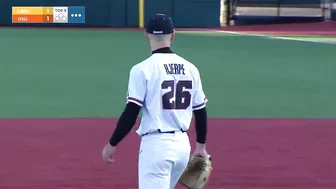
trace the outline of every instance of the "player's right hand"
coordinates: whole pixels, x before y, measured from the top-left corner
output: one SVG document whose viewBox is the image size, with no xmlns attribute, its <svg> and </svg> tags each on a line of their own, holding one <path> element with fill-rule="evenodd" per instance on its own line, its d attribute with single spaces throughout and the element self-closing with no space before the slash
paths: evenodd
<svg viewBox="0 0 336 189">
<path fill-rule="evenodd" d="M 102 158 L 105 163 L 112 163 L 114 161 L 113 156 L 115 151 L 115 147 L 110 145 L 109 143 L 103 148 L 102 153 Z"/>
</svg>

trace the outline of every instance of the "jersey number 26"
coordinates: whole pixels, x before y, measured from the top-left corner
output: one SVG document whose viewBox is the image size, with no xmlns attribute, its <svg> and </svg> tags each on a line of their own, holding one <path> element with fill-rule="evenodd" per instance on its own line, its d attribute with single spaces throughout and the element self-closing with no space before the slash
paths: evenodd
<svg viewBox="0 0 336 189">
<path fill-rule="evenodd" d="M 163 109 L 167 109 L 170 110 L 174 109 L 181 110 L 187 109 L 190 105 L 191 99 L 191 95 L 189 91 L 184 91 L 184 89 L 192 89 L 192 81 L 183 80 L 176 83 L 176 88 L 174 88 L 174 80 L 167 80 L 162 82 L 161 87 L 162 89 L 166 89 L 171 88 L 171 90 L 163 95 L 162 98 L 162 103 Z M 175 101 L 171 101 L 174 97 L 174 93 L 175 95 Z"/>
</svg>

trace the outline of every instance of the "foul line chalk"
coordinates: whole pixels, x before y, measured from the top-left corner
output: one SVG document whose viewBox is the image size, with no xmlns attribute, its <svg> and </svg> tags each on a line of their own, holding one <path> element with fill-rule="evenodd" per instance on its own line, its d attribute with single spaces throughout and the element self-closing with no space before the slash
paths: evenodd
<svg viewBox="0 0 336 189">
<path fill-rule="evenodd" d="M 247 33 L 243 32 L 225 31 L 218 30 L 215 32 L 223 33 L 239 35 L 248 36 L 260 37 L 270 39 L 274 39 L 287 40 L 296 41 L 307 42 L 323 44 L 329 44 L 336 45 L 336 42 L 320 41 L 311 40 L 307 39 L 302 39 L 286 37 L 282 37 L 269 35 L 263 34 Z"/>
</svg>

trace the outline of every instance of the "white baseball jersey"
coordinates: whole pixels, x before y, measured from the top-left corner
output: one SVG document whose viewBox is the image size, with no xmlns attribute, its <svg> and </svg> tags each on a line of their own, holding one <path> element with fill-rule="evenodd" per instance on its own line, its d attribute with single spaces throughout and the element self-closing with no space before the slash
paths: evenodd
<svg viewBox="0 0 336 189">
<path fill-rule="evenodd" d="M 136 132 L 140 135 L 160 131 L 165 132 L 182 130 L 185 131 L 189 129 L 193 113 L 193 110 L 204 108 L 207 100 L 203 91 L 200 75 L 198 69 L 191 63 L 179 56 L 173 53 L 155 53 L 142 62 L 132 67 L 129 77 L 128 91 L 127 98 L 127 102 L 132 102 L 142 107 L 142 118 L 140 126 Z"/>
</svg>

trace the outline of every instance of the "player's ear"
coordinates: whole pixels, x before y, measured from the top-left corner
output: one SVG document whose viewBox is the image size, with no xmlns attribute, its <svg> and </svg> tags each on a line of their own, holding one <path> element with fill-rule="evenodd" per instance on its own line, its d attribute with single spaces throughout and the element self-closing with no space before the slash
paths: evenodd
<svg viewBox="0 0 336 189">
<path fill-rule="evenodd" d="M 171 35 L 171 40 L 170 38 L 171 42 L 172 42 L 175 36 L 175 29 Z"/>
</svg>

